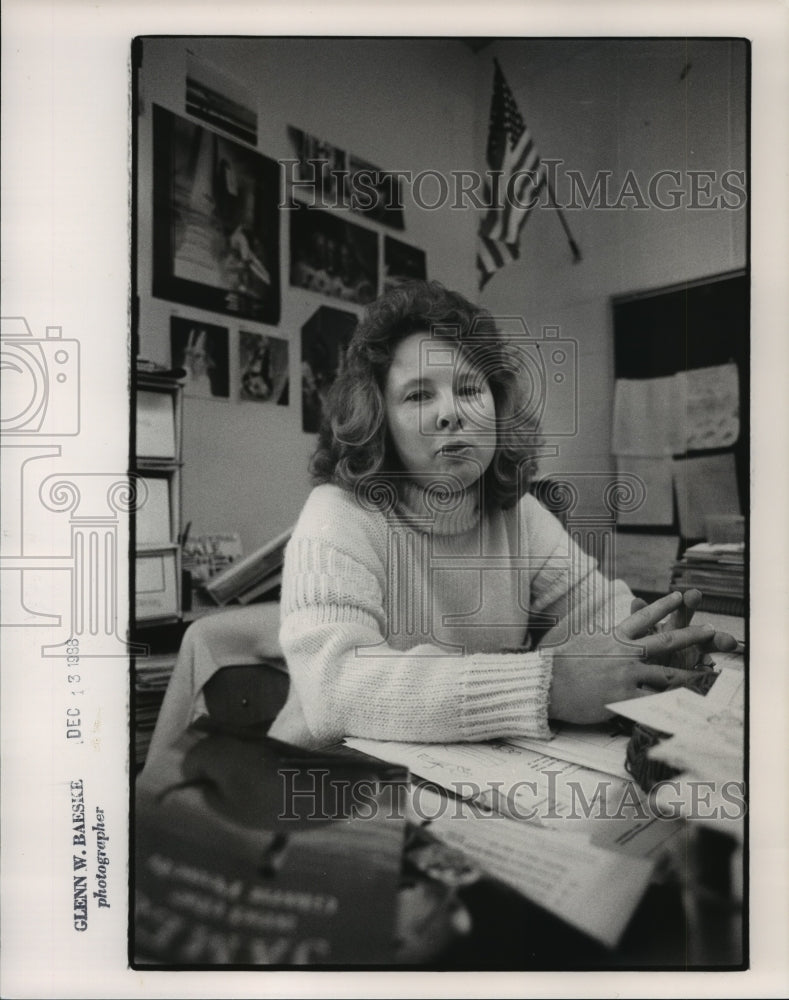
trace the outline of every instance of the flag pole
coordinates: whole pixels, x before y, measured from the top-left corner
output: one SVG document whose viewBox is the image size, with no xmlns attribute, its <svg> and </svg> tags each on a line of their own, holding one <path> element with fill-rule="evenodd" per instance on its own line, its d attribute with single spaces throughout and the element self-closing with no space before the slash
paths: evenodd
<svg viewBox="0 0 789 1000">
<path fill-rule="evenodd" d="M 573 256 L 573 263 L 577 264 L 583 259 L 578 245 L 573 237 L 563 211 L 561 207 L 558 205 L 550 178 L 546 175 L 546 183 L 551 206 L 555 209 L 568 240 L 569 245 Z"/>
</svg>

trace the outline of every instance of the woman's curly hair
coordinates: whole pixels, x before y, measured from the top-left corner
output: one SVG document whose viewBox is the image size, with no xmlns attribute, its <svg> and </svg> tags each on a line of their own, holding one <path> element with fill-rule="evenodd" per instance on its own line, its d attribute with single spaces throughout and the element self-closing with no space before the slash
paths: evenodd
<svg viewBox="0 0 789 1000">
<path fill-rule="evenodd" d="M 367 478 L 403 470 L 389 437 L 385 415 L 384 392 L 387 377 L 397 345 L 411 333 L 424 332 L 459 344 L 471 363 L 486 376 L 495 402 L 497 443 L 495 456 L 484 476 L 484 498 L 488 509 L 512 507 L 526 491 L 535 468 L 535 453 L 540 442 L 538 426 L 539 407 L 527 395 L 529 388 L 524 378 L 523 337 L 509 340 L 503 336 L 489 313 L 435 281 L 404 281 L 371 304 L 351 340 L 340 372 L 329 393 L 316 449 L 310 469 L 317 484 L 330 482 L 353 491 Z"/>
</svg>

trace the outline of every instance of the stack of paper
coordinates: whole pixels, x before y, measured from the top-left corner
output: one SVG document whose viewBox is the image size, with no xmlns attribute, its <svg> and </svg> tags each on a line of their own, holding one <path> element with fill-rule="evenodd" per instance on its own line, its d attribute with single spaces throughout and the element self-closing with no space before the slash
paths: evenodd
<svg viewBox="0 0 789 1000">
<path fill-rule="evenodd" d="M 693 588 L 698 588 L 709 601 L 716 601 L 730 613 L 744 613 L 744 543 L 710 544 L 705 542 L 688 547 L 682 558 L 674 564 L 671 587 L 682 591 Z"/>
</svg>

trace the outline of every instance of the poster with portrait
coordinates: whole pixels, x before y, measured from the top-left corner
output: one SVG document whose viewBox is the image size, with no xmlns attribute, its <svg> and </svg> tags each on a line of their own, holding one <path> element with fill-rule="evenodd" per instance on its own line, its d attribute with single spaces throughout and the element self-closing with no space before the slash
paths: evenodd
<svg viewBox="0 0 789 1000">
<path fill-rule="evenodd" d="M 290 265 L 290 283 L 294 286 L 348 302 L 364 304 L 375 298 L 378 286 L 378 234 L 348 221 L 343 217 L 302 205 L 289 210 L 291 258 Z"/>
<path fill-rule="evenodd" d="M 383 289 L 385 293 L 402 281 L 410 279 L 427 279 L 426 255 L 424 251 L 388 236 L 384 237 L 384 266 Z"/>
<path fill-rule="evenodd" d="M 326 396 L 341 367 L 344 354 L 357 323 L 356 315 L 346 311 L 324 306 L 318 309 L 303 326 L 301 332 L 302 406 L 302 430 L 306 433 L 318 433 Z"/>
<path fill-rule="evenodd" d="M 182 317 L 172 316 L 171 321 L 171 354 L 173 367 L 182 367 L 186 373 L 184 388 L 185 395 L 200 398 L 229 398 L 229 352 L 227 328 Z"/>
<path fill-rule="evenodd" d="M 272 402 L 281 405 L 287 405 L 289 400 L 288 369 L 289 361 L 288 342 L 284 339 L 260 333 L 242 330 L 239 339 L 239 366 L 240 378 L 239 399 L 243 401 Z"/>
<path fill-rule="evenodd" d="M 277 162 L 212 131 L 155 105 L 153 109 L 153 197 L 154 209 L 153 242 L 153 296 L 205 309 L 274 324 L 279 320 L 280 309 L 278 200 L 279 194 L 279 170 Z"/>
</svg>

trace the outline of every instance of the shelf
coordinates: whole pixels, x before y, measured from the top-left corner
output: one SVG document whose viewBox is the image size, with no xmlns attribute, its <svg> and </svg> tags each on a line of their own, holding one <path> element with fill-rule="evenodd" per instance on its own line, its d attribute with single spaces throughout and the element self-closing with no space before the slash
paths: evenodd
<svg viewBox="0 0 789 1000">
<path fill-rule="evenodd" d="M 182 531 L 181 486 L 182 467 L 183 381 L 169 373 L 161 375 L 136 371 L 136 444 L 157 454 L 137 454 L 132 474 L 150 482 L 150 509 L 148 519 L 142 510 L 137 515 L 137 525 L 141 527 L 142 543 L 135 546 L 135 628 L 148 629 L 164 624 L 182 621 L 182 555 L 179 543 Z M 169 487 L 165 491 L 158 485 L 164 479 Z M 156 555 L 162 556 L 157 564 Z"/>
</svg>

